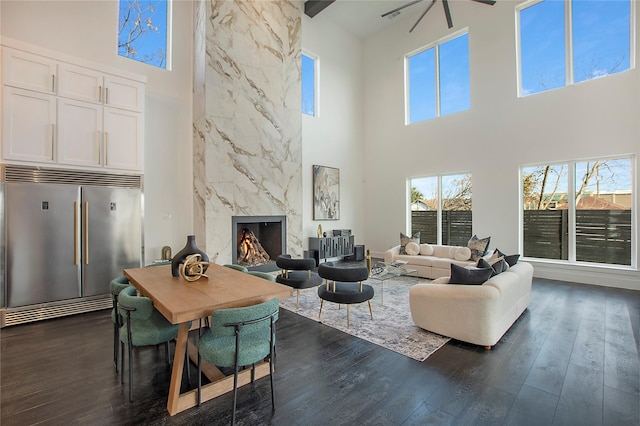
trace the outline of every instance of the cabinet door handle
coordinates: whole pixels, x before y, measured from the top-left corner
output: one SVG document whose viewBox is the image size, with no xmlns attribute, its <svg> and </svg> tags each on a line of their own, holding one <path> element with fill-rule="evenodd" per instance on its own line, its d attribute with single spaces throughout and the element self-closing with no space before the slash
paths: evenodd
<svg viewBox="0 0 640 426">
<path fill-rule="evenodd" d="M 105 104 L 109 104 L 109 91 L 107 86 L 105 89 Z"/>
<path fill-rule="evenodd" d="M 52 124 L 51 127 L 51 159 L 52 161 L 56 159 L 54 157 L 55 147 L 55 124 Z"/>
<path fill-rule="evenodd" d="M 108 132 L 104 132 L 105 144 L 105 166 L 108 166 L 108 162 L 109 156 L 108 158 L 109 148 L 109 141 Z"/>
<path fill-rule="evenodd" d="M 99 95 L 98 102 L 102 103 L 102 92 L 103 90 L 101 84 L 99 87 Z"/>
<path fill-rule="evenodd" d="M 52 93 L 55 93 L 55 74 L 52 74 L 52 84 L 51 89 Z"/>
</svg>

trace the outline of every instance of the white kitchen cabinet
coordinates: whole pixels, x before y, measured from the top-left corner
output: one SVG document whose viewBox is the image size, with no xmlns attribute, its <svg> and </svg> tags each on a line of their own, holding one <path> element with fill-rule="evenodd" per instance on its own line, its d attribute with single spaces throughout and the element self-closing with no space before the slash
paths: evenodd
<svg viewBox="0 0 640 426">
<path fill-rule="evenodd" d="M 84 67 L 76 66 L 64 63 L 59 65 L 59 72 L 58 95 L 62 97 L 83 101 L 95 103 L 102 103 L 103 84 L 103 73 Z"/>
<path fill-rule="evenodd" d="M 103 108 L 99 105 L 86 102 L 81 102 L 62 98 L 58 98 L 58 129 L 57 160 L 59 164 L 98 167 L 103 164 L 103 150 L 102 146 L 103 130 Z"/>
<path fill-rule="evenodd" d="M 104 107 L 104 143 L 105 155 L 104 166 L 108 168 L 135 170 L 142 169 L 143 165 L 143 123 L 142 114 L 134 112 L 112 108 Z"/>
<path fill-rule="evenodd" d="M 52 59 L 5 47 L 2 52 L 2 76 L 4 85 L 36 91 L 43 93 L 55 94 L 56 88 L 57 62 Z"/>
<path fill-rule="evenodd" d="M 133 111 L 142 112 L 144 108 L 144 85 L 138 82 L 132 80 L 111 75 L 105 75 L 104 80 L 105 91 L 104 98 L 104 102 L 105 106 L 129 110 Z"/>
<path fill-rule="evenodd" d="M 144 84 L 134 80 L 100 72 L 88 68 L 76 66 L 69 64 L 59 64 L 59 80 L 58 95 L 63 97 L 90 102 L 103 104 L 107 106 L 139 112 L 143 111 L 144 95 Z"/>
<path fill-rule="evenodd" d="M 3 108 L 2 115 L 2 161 L 9 162 L 71 166 L 83 169 L 99 168 L 106 171 L 143 171 L 145 77 L 94 64 L 34 46 L 27 46 L 2 39 L 2 59 Z"/>
<path fill-rule="evenodd" d="M 54 163 L 55 159 L 56 127 L 56 96 L 10 87 L 4 87 L 2 97 L 2 153 L 4 159 L 44 163 Z"/>
</svg>

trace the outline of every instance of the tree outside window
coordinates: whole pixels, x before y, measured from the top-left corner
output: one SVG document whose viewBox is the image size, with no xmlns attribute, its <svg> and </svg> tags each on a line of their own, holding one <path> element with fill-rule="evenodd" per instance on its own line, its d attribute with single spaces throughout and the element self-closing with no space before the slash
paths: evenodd
<svg viewBox="0 0 640 426">
<path fill-rule="evenodd" d="M 471 174 L 459 174 L 427 177 L 410 180 L 411 195 L 412 233 L 421 231 L 421 243 L 466 246 L 472 234 L 472 187 Z"/>
<path fill-rule="evenodd" d="M 558 164 L 547 164 L 521 168 L 523 218 L 522 228 L 523 244 L 523 255 L 527 257 L 562 260 L 573 262 L 587 262 L 622 265 L 631 265 L 631 248 L 633 185 L 632 158 L 613 158 Z"/>
<path fill-rule="evenodd" d="M 157 0 L 153 1 L 143 0 L 119 0 L 118 55 L 167 70 L 168 35 L 167 37 L 169 17 L 169 0 Z"/>
</svg>

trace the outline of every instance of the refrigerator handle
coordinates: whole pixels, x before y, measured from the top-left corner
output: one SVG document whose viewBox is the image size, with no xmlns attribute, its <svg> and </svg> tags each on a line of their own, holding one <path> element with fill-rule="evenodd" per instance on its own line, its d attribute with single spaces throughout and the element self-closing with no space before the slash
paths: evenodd
<svg viewBox="0 0 640 426">
<path fill-rule="evenodd" d="M 79 230 L 78 223 L 78 201 L 74 202 L 74 265 L 78 265 L 79 261 L 78 257 L 79 251 L 78 230 Z"/>
<path fill-rule="evenodd" d="M 85 201 L 84 206 L 84 261 L 85 264 L 89 264 L 89 234 L 88 230 L 89 228 L 88 224 L 89 212 L 89 203 Z"/>
</svg>

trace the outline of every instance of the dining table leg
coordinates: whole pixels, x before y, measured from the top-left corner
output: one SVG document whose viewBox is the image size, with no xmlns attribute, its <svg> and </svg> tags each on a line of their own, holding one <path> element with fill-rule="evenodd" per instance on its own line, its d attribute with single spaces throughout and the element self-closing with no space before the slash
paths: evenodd
<svg viewBox="0 0 640 426">
<path fill-rule="evenodd" d="M 187 345 L 189 329 L 189 323 L 181 323 L 179 326 L 176 342 L 173 362 L 171 379 L 168 398 L 167 409 L 170 415 L 174 415 L 179 411 L 178 406 L 180 395 L 181 386 L 185 357 L 185 353 Z"/>
</svg>

